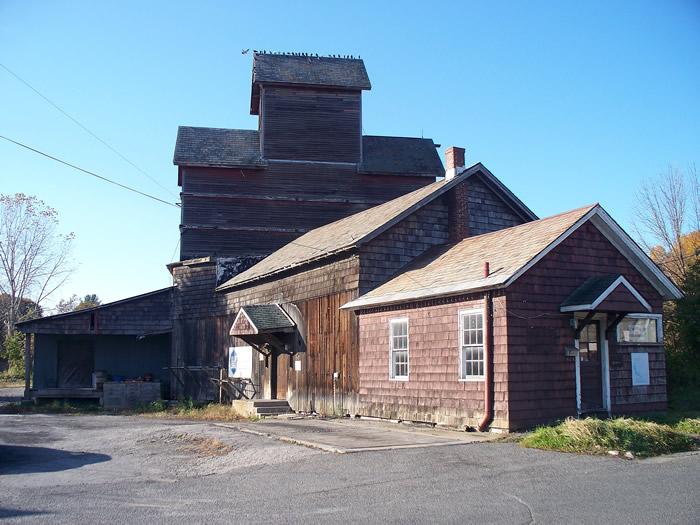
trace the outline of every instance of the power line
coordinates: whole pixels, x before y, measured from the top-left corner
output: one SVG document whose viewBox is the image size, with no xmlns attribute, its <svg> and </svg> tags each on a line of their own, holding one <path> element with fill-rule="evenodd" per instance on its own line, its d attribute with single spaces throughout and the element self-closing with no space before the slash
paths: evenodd
<svg viewBox="0 0 700 525">
<path fill-rule="evenodd" d="M 1 135 L 0 138 L 26 149 L 50 159 L 92 176 L 122 188 L 140 195 L 173 207 L 179 208 L 179 204 L 172 203 L 151 195 L 125 185 L 93 172 L 80 167 L 31 147 L 22 143 Z"/>
<path fill-rule="evenodd" d="M 36 89 L 28 82 L 0 62 L 0 66 L 56 109 L 86 132 L 113 152 L 126 162 L 148 178 L 162 189 L 172 196 L 178 198 L 175 194 L 138 166 L 114 147 L 101 138 L 51 100 Z"/>
</svg>

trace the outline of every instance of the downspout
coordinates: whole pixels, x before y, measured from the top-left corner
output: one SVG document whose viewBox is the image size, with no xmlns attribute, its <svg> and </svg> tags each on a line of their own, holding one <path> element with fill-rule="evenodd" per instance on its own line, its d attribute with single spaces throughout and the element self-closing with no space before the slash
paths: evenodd
<svg viewBox="0 0 700 525">
<path fill-rule="evenodd" d="M 481 432 L 485 431 L 493 418 L 493 372 L 492 370 L 493 340 L 492 298 L 490 290 L 484 294 L 484 331 L 483 335 L 484 343 L 484 416 L 477 428 Z M 488 277 L 489 273 L 489 264 L 487 261 L 484 265 L 484 278 Z"/>
</svg>

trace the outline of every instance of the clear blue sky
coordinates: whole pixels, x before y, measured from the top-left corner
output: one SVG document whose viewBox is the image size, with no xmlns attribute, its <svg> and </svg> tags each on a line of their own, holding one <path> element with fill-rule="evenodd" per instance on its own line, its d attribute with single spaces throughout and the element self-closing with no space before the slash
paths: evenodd
<svg viewBox="0 0 700 525">
<path fill-rule="evenodd" d="M 255 118 L 249 115 L 251 55 L 241 55 L 242 48 L 362 55 L 374 88 L 363 96 L 364 133 L 432 137 L 437 143 L 467 147 L 468 163 L 481 161 L 541 217 L 598 201 L 627 229 L 632 221 L 633 190 L 642 178 L 655 176 L 670 163 L 681 167 L 700 160 L 700 2 L 696 1 L 383 3 L 377 2 L 104 2 L 0 0 L 0 60 L 177 194 L 178 190 L 172 157 L 177 125 L 256 128 Z M 113 300 L 171 284 L 165 264 L 169 263 L 178 239 L 179 210 L 132 195 L 0 141 L 0 192 L 35 194 L 59 211 L 63 230 L 76 232 L 75 255 L 79 269 L 58 297 L 96 292 L 104 300 Z M 167 198 L 167 194 L 5 72 L 0 69 L 0 132 L 130 185 Z"/>
</svg>

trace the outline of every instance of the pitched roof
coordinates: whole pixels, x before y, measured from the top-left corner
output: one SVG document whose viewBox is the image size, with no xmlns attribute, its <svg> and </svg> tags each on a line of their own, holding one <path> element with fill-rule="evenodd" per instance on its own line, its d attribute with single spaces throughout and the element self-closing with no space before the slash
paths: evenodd
<svg viewBox="0 0 700 525">
<path fill-rule="evenodd" d="M 506 286 L 513 282 L 589 219 L 605 235 L 650 282 L 666 299 L 676 299 L 682 296 L 680 291 L 600 206 L 596 204 L 498 231 L 465 239 L 457 244 L 439 246 L 413 261 L 395 277 L 360 297 L 346 304 L 341 308 L 358 309 L 441 296 L 453 295 Z M 489 263 L 490 272 L 487 278 L 483 275 L 485 261 Z"/>
<path fill-rule="evenodd" d="M 370 90 L 371 86 L 364 63 L 361 59 L 352 59 L 328 57 L 296 56 L 281 54 L 273 54 L 253 53 L 253 64 L 251 104 L 251 114 L 258 114 L 259 85 L 272 83 L 330 87 L 357 90 Z"/>
<path fill-rule="evenodd" d="M 480 162 L 450 180 L 441 180 L 390 201 L 310 231 L 276 251 L 257 264 L 221 285 L 217 290 L 222 290 L 243 285 L 281 272 L 290 270 L 329 256 L 352 249 L 372 239 L 416 210 L 432 201 L 453 187 L 476 173 L 480 173 L 496 183 L 502 185 Z M 531 218 L 536 218 L 532 212 L 523 205 L 521 212 Z M 518 205 L 519 201 L 514 197 L 514 205 Z"/>
<path fill-rule="evenodd" d="M 421 298 L 495 287 L 503 284 L 521 268 L 596 206 L 586 206 L 566 213 L 486 234 L 467 238 L 456 244 L 438 246 L 412 262 L 394 278 L 344 306 L 348 308 L 353 308 L 398 302 L 409 299 Z M 485 261 L 490 263 L 490 274 L 486 279 L 483 275 Z"/>
<path fill-rule="evenodd" d="M 261 157 L 258 131 L 252 130 L 230 129 L 200 127 L 180 126 L 178 130 L 173 162 L 178 165 L 217 167 L 246 166 L 261 166 L 265 164 Z"/>
<path fill-rule="evenodd" d="M 363 160 L 360 169 L 360 173 L 390 173 L 412 175 L 422 175 L 431 177 L 442 176 L 444 172 L 444 168 L 434 143 L 432 139 L 380 136 L 362 136 L 363 153 Z"/>
<path fill-rule="evenodd" d="M 264 304 L 260 305 L 253 305 L 243 306 L 239 315 L 243 312 L 258 333 L 284 330 L 295 326 L 294 323 L 278 304 Z M 233 325 L 236 325 L 235 320 Z"/>
<path fill-rule="evenodd" d="M 564 307 L 575 305 L 582 305 L 591 304 L 617 280 L 622 275 L 618 274 L 611 274 L 607 275 L 590 277 L 576 289 L 562 302 L 561 306 Z"/>
<path fill-rule="evenodd" d="M 561 303 L 560 308 L 561 312 L 574 311 L 585 311 L 596 310 L 599 306 L 604 307 L 607 297 L 615 297 L 616 291 L 618 295 L 616 299 L 619 305 L 620 299 L 630 306 L 627 312 L 651 312 L 651 306 L 637 290 L 620 274 L 610 274 L 601 276 L 594 276 L 587 279 L 577 288 Z"/>
<path fill-rule="evenodd" d="M 259 131 L 251 130 L 181 126 L 178 129 L 173 162 L 177 165 L 211 167 L 261 167 L 266 165 L 266 161 L 261 157 Z M 445 172 L 434 142 L 430 139 L 397 137 L 363 136 L 363 161 L 359 172 L 370 174 L 377 173 L 401 174 L 434 177 L 440 176 Z"/>
</svg>

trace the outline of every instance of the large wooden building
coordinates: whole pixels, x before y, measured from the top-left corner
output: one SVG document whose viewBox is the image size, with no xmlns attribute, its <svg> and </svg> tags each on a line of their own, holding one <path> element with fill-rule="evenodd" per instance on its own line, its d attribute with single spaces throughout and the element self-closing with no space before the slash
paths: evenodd
<svg viewBox="0 0 700 525">
<path fill-rule="evenodd" d="M 169 311 L 169 394 L 174 398 L 214 399 L 217 392 L 211 379 L 227 366 L 230 348 L 253 347 L 251 380 L 260 396 L 287 400 L 292 410 L 337 415 L 355 414 L 508 430 L 588 412 L 624 413 L 664 408 L 666 400 L 661 323 L 661 301 L 677 298 L 680 292 L 599 205 L 544 219 L 539 218 L 481 163 L 465 168 L 463 148 L 447 148 L 445 171 L 431 139 L 362 136 L 362 91 L 371 88 L 362 60 L 254 53 L 250 114 L 258 115 L 258 130 L 180 127 L 174 158 L 182 191 L 181 260 L 168 266 L 174 286 L 167 296 Z M 52 329 L 54 318 L 20 326 L 28 334 Z"/>
</svg>

